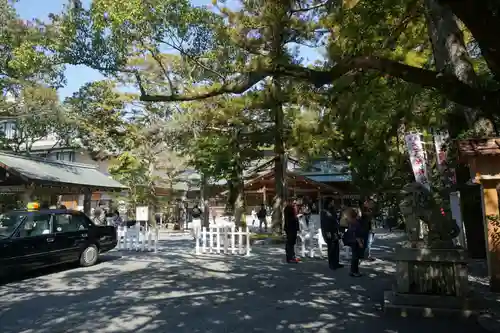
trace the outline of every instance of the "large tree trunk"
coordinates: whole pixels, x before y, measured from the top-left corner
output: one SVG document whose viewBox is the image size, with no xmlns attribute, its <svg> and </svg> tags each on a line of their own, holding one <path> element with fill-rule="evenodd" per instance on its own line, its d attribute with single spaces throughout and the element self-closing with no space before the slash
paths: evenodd
<svg viewBox="0 0 500 333">
<path fill-rule="evenodd" d="M 461 81 L 471 86 L 475 86 L 477 78 L 467 52 L 464 42 L 463 35 L 451 10 L 448 6 L 442 6 L 435 0 L 425 0 L 427 21 L 429 34 L 432 45 L 436 69 L 441 72 L 455 75 Z M 455 139 L 458 135 L 472 128 L 478 119 L 478 111 L 471 108 L 462 106 L 450 101 L 447 106 L 448 110 L 447 118 L 448 130 L 451 139 Z M 456 168 L 457 183 L 464 184 L 470 178 L 469 171 L 466 166 L 460 165 Z"/>
<path fill-rule="evenodd" d="M 208 193 L 208 182 L 206 176 L 202 172 L 201 179 L 201 190 L 200 188 L 201 195 L 201 206 L 203 207 L 202 222 L 202 226 L 208 228 L 209 226 L 209 214 Z"/>
<path fill-rule="evenodd" d="M 273 96 L 276 104 L 272 111 L 274 115 L 275 129 L 274 151 L 275 153 L 274 167 L 275 183 L 275 195 L 273 203 L 272 224 L 272 228 L 275 233 L 281 233 L 283 229 L 283 215 L 284 203 L 286 199 L 286 164 L 284 138 L 284 115 L 282 103 L 279 98 L 281 91 L 281 83 L 279 78 L 273 78 L 272 86 Z"/>
<path fill-rule="evenodd" d="M 229 189 L 228 200 L 225 210 L 227 215 L 233 215 L 236 227 L 239 228 L 242 224 L 242 218 L 245 213 L 244 191 L 244 187 L 243 172 L 242 168 L 235 167 L 228 183 L 228 191 Z"/>
<path fill-rule="evenodd" d="M 244 184 L 243 173 L 243 166 L 242 161 L 239 150 L 239 131 L 237 131 L 235 137 L 234 144 L 236 149 L 235 150 L 236 153 L 234 163 L 234 181 L 236 193 L 235 198 L 234 208 L 235 218 L 235 226 L 239 229 L 242 225 L 242 219 L 245 212 Z"/>
<path fill-rule="evenodd" d="M 437 0 L 441 5 L 448 6 L 451 10 L 465 25 L 471 32 L 479 46 L 488 66 L 494 75 L 496 80 L 500 82 L 500 40 L 498 37 L 500 33 L 500 1 L 496 0 Z"/>
<path fill-rule="evenodd" d="M 227 183 L 228 195 L 226 204 L 225 209 L 225 215 L 232 215 L 234 212 L 234 207 L 236 199 L 236 192 L 235 185 L 232 179 L 229 179 Z"/>
<path fill-rule="evenodd" d="M 242 180 L 240 179 L 235 186 L 236 198 L 234 205 L 234 211 L 235 225 L 238 229 L 242 226 L 242 222 L 243 216 L 245 213 L 244 191 L 244 185 Z"/>
<path fill-rule="evenodd" d="M 429 35 L 432 44 L 436 69 L 441 72 L 455 75 L 459 80 L 471 86 L 476 86 L 476 76 L 464 43 L 463 34 L 459 27 L 451 10 L 448 6 L 442 6 L 435 0 L 425 0 L 425 4 L 427 8 L 426 13 Z M 449 118 L 448 122 L 450 126 L 449 130 L 452 138 L 455 138 L 457 134 L 472 127 L 477 120 L 478 116 L 478 111 L 468 107 L 461 106 L 454 103 L 449 103 Z"/>
<path fill-rule="evenodd" d="M 286 182 L 286 166 L 285 149 L 284 126 L 283 93 L 283 83 L 279 75 L 274 75 L 271 81 L 271 87 L 270 95 L 273 107 L 270 109 L 273 115 L 275 128 L 274 148 L 275 156 L 274 168 L 275 180 L 275 195 L 273 204 L 272 223 L 272 228 L 275 233 L 281 233 L 284 225 L 283 214 L 284 204 L 288 192 Z M 274 66 L 279 66 L 287 56 L 285 49 L 285 36 L 287 32 L 285 30 L 288 23 L 289 16 L 288 15 L 292 6 L 292 1 L 284 0 L 286 1 L 270 1 L 264 10 L 273 12 L 272 22 L 269 31 L 271 37 L 269 55 Z"/>
</svg>

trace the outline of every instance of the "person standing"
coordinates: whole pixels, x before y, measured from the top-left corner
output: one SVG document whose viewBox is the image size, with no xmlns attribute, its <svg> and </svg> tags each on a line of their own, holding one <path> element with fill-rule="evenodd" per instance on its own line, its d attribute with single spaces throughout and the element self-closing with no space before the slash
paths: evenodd
<svg viewBox="0 0 500 333">
<path fill-rule="evenodd" d="M 123 219 L 122 219 L 118 210 L 115 210 L 112 216 L 112 222 L 111 222 L 113 226 L 118 227 L 122 226 L 123 224 Z"/>
<path fill-rule="evenodd" d="M 374 201 L 369 199 L 362 204 L 361 211 L 361 216 L 360 221 L 361 227 L 365 236 L 364 242 L 365 246 L 364 254 L 363 258 L 364 258 L 370 261 L 376 260 L 371 256 L 371 251 L 372 245 L 374 241 L 375 235 L 373 231 L 373 212 L 375 204 Z"/>
<path fill-rule="evenodd" d="M 287 203 L 284 209 L 284 228 L 286 235 L 286 244 L 285 248 L 286 254 L 286 259 L 287 263 L 298 263 L 299 261 L 295 254 L 295 246 L 299 229 L 299 222 L 297 214 L 297 209 L 296 205 L 294 201 L 287 200 Z"/>
<path fill-rule="evenodd" d="M 344 213 L 348 224 L 348 228 L 344 234 L 343 240 L 344 244 L 351 248 L 351 257 L 350 276 L 354 277 L 358 277 L 362 276 L 359 271 L 359 267 L 360 261 L 363 257 L 364 251 L 364 243 L 365 235 L 362 228 L 360 220 L 358 218 L 358 213 L 354 208 L 349 208 L 344 211 Z"/>
<path fill-rule="evenodd" d="M 304 202 L 303 207 L 303 213 L 305 220 L 307 226 L 309 227 L 309 225 L 311 214 L 311 209 L 309 201 L 308 200 Z"/>
<path fill-rule="evenodd" d="M 262 204 L 258 212 L 257 213 L 257 217 L 259 221 L 259 229 L 261 233 L 262 231 L 262 226 L 264 223 L 265 232 L 267 232 L 267 212 L 264 204 Z"/>
<path fill-rule="evenodd" d="M 339 225 L 333 202 L 329 197 L 325 203 L 325 208 L 321 212 L 320 216 L 321 230 L 322 236 L 324 240 L 327 245 L 328 253 L 328 261 L 330 269 L 334 270 L 344 267 L 340 263 L 340 246 Z"/>
<path fill-rule="evenodd" d="M 199 205 L 195 204 L 191 212 L 192 220 L 192 235 L 194 240 L 195 240 L 199 239 L 201 230 L 201 217 L 203 212 L 201 210 L 198 206 Z"/>
</svg>

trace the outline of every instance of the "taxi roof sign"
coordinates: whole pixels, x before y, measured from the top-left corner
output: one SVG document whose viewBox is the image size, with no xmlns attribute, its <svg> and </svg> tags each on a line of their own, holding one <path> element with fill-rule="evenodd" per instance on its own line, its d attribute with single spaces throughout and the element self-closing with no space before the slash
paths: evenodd
<svg viewBox="0 0 500 333">
<path fill-rule="evenodd" d="M 27 208 L 29 210 L 37 210 L 41 207 L 40 206 L 38 202 L 30 202 L 32 203 L 28 203 Z"/>
</svg>

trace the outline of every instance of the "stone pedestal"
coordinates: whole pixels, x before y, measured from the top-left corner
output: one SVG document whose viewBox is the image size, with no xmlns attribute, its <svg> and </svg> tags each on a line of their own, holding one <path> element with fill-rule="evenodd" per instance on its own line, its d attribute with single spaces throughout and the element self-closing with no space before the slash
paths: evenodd
<svg viewBox="0 0 500 333">
<path fill-rule="evenodd" d="M 394 290 L 385 293 L 384 306 L 385 311 L 399 314 L 403 316 L 414 314 L 429 317 L 440 315 L 468 317 L 475 314 L 474 308 L 478 308 L 476 302 L 469 298 L 467 261 L 466 252 L 461 249 L 429 249 L 421 245 L 416 247 L 404 246 L 396 250 L 395 258 L 397 267 L 397 278 Z"/>
</svg>

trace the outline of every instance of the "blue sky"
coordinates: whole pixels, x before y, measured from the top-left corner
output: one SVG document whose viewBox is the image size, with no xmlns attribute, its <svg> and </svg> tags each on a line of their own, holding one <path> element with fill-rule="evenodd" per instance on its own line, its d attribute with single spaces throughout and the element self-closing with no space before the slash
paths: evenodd
<svg viewBox="0 0 500 333">
<path fill-rule="evenodd" d="M 31 19 L 35 18 L 46 19 L 50 13 L 56 13 L 61 11 L 67 0 L 21 0 L 15 5 L 20 16 L 24 19 Z M 104 77 L 100 73 L 85 66 L 68 66 L 66 70 L 67 85 L 59 90 L 59 94 L 61 99 L 71 95 L 71 94 L 79 89 L 85 83 L 102 79 Z M 300 47 L 301 57 L 305 58 L 306 62 L 313 62 L 321 57 L 319 51 L 305 47 Z M 192 0 L 193 5 L 209 5 L 212 0 Z M 90 3 L 92 0 L 83 0 L 83 3 Z"/>
</svg>

